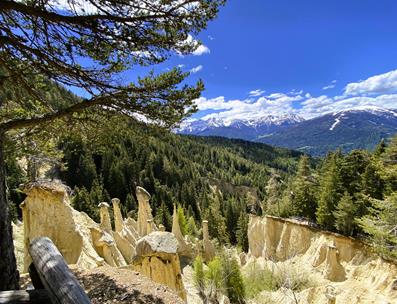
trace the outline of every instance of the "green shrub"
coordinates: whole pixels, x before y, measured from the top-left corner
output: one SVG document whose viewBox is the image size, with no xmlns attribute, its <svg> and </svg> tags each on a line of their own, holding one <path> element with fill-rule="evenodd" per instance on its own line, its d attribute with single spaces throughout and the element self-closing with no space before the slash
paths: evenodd
<svg viewBox="0 0 397 304">
<path fill-rule="evenodd" d="M 291 263 L 286 263 L 281 266 L 278 266 L 275 270 L 275 283 L 276 289 L 285 288 L 294 291 L 298 292 L 313 286 L 314 282 L 312 281 L 309 273 L 305 271 L 302 271 L 302 269 L 295 265 Z"/>
<path fill-rule="evenodd" d="M 276 290 L 276 281 L 275 277 L 274 272 L 266 267 L 265 269 L 261 269 L 255 262 L 246 269 L 244 277 L 244 282 L 246 290 L 246 294 L 248 298 L 253 298 L 261 292 L 265 290 L 270 291 Z"/>
<path fill-rule="evenodd" d="M 229 299 L 231 304 L 240 304 L 245 303 L 246 292 L 245 291 L 244 281 L 241 273 L 239 264 L 235 258 L 227 254 L 222 258 L 222 269 L 224 280 L 224 286 L 227 295 Z"/>
<path fill-rule="evenodd" d="M 194 274 L 193 278 L 194 282 L 195 285 L 201 295 L 204 295 L 205 289 L 205 280 L 204 267 L 203 262 L 201 256 L 197 256 L 193 264 Z"/>
</svg>

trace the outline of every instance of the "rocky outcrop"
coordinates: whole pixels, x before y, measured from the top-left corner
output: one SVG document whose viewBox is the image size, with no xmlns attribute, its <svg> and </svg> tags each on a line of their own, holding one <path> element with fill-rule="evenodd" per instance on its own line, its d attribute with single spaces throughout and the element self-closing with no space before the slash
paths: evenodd
<svg viewBox="0 0 397 304">
<path fill-rule="evenodd" d="M 140 201 L 139 212 L 141 222 L 146 224 L 140 226 L 136 221 L 130 218 L 123 220 L 118 199 L 112 199 L 114 215 L 115 230 L 113 232 L 109 211 L 109 204 L 105 202 L 99 203 L 100 213 L 100 224 L 96 223 L 85 213 L 74 210 L 70 204 L 69 189 L 58 181 L 39 181 L 25 185 L 23 189 L 27 196 L 21 205 L 24 229 L 24 270 L 26 271 L 31 262 L 27 249 L 30 242 L 34 237 L 46 236 L 51 239 L 61 252 L 68 264 L 76 264 L 83 268 L 88 269 L 102 265 L 106 263 L 112 266 L 124 266 L 131 263 L 135 254 L 135 246 L 138 239 L 147 233 L 157 229 L 153 222 L 150 206 L 148 204 L 148 194 L 143 188 L 137 187 L 137 196 Z M 137 230 L 143 231 L 141 236 Z"/>
<path fill-rule="evenodd" d="M 68 188 L 60 183 L 54 182 L 37 182 L 26 185 L 23 189 L 27 196 L 21 205 L 24 229 L 24 267 L 25 273 L 31 262 L 31 259 L 27 249 L 31 240 L 37 237 L 44 236 L 50 237 L 69 264 L 77 264 L 83 268 L 91 268 L 96 267 L 105 263 L 104 258 L 100 256 L 95 248 L 91 230 L 97 230 L 99 234 L 98 237 L 102 237 L 101 229 L 98 224 L 89 218 L 86 214 L 78 212 L 71 207 L 68 192 Z"/>
<path fill-rule="evenodd" d="M 338 282 L 346 280 L 346 274 L 343 266 L 340 264 L 339 259 L 339 253 L 336 247 L 332 245 L 331 245 L 327 247 L 326 260 L 326 266 L 323 274 L 325 278 L 329 280 L 334 282 Z"/>
<path fill-rule="evenodd" d="M 295 294 L 297 300 L 290 301 L 290 291 L 279 290 L 275 292 L 264 294 L 273 303 L 397 303 L 397 288 L 393 288 L 397 281 L 397 268 L 395 264 L 385 261 L 373 254 L 370 248 L 360 241 L 349 237 L 345 237 L 338 234 L 319 230 L 304 222 L 289 219 L 285 219 L 269 216 L 262 217 L 250 216 L 248 229 L 249 249 L 247 267 L 255 261 L 276 269 L 286 269 L 288 265 L 293 265 L 312 278 L 316 285 Z"/>
<path fill-rule="evenodd" d="M 178 241 L 173 233 L 157 231 L 158 232 L 153 232 L 139 240 L 136 245 L 136 255 L 133 264 L 133 268 L 156 282 L 161 283 L 168 286 L 176 291 L 182 299 L 186 300 L 186 293 L 183 285 L 179 258 L 177 253 L 178 249 Z"/>
<path fill-rule="evenodd" d="M 262 256 L 273 260 L 281 261 L 300 255 L 307 253 L 311 253 L 313 266 L 318 266 L 326 260 L 327 245 L 331 245 L 335 246 L 338 253 L 340 262 L 349 262 L 353 259 L 363 259 L 362 253 L 365 251 L 363 243 L 357 240 L 334 233 L 322 231 L 311 226 L 307 223 L 289 219 L 283 219 L 270 216 L 266 216 L 262 218 L 250 215 L 248 234 L 250 252 L 253 256 L 258 257 Z"/>
</svg>

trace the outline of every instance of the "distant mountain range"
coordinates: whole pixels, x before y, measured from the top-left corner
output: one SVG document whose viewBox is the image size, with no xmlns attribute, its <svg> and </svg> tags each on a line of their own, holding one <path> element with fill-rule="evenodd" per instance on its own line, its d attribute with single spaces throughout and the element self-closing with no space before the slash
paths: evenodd
<svg viewBox="0 0 397 304">
<path fill-rule="evenodd" d="M 237 120 L 225 119 L 193 120 L 184 122 L 176 133 L 205 136 L 221 136 L 231 138 L 237 138 L 265 143 L 273 145 L 302 151 L 315 156 L 321 156 L 338 148 L 345 152 L 355 149 L 373 149 L 382 138 L 388 138 L 397 132 L 397 111 L 373 106 L 366 106 L 323 115 L 312 119 L 306 120 L 296 115 L 268 116 L 258 119 Z"/>
</svg>

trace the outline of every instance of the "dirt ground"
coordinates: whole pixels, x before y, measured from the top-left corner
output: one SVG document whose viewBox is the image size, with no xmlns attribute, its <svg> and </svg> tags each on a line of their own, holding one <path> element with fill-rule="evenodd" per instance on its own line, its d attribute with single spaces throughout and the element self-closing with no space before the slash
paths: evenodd
<svg viewBox="0 0 397 304">
<path fill-rule="evenodd" d="M 136 304 L 146 304 L 150 303 L 157 304 L 184 304 L 183 300 L 179 298 L 173 290 L 166 286 L 154 282 L 137 272 L 125 269 L 119 269 L 108 266 L 101 267 L 91 270 L 79 270 L 71 265 L 72 270 L 90 298 L 93 304 L 108 304 L 113 303 Z M 21 288 L 26 288 L 30 282 L 29 276 L 25 275 L 21 277 Z"/>
</svg>

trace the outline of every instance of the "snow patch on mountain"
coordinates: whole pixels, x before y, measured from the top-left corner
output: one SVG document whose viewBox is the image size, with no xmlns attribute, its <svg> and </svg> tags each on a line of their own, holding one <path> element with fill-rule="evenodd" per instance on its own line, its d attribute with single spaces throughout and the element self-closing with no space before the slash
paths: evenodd
<svg viewBox="0 0 397 304">
<path fill-rule="evenodd" d="M 332 125 L 329 130 L 332 131 L 333 131 L 336 126 L 340 123 L 341 119 L 341 117 L 344 115 L 342 115 L 336 118 L 334 123 Z"/>
<path fill-rule="evenodd" d="M 240 128 L 245 127 L 254 128 L 259 128 L 265 126 L 278 126 L 286 124 L 291 124 L 301 122 L 305 120 L 298 115 L 294 114 L 283 114 L 278 116 L 274 115 L 262 116 L 263 117 L 244 119 L 218 118 L 213 117 L 205 119 L 189 119 L 182 122 L 179 128 L 175 131 L 178 133 L 198 133 L 207 129 L 217 128 L 224 127 Z"/>
<path fill-rule="evenodd" d="M 335 116 L 339 114 L 353 112 L 351 113 L 358 112 L 366 112 L 378 115 L 381 114 L 388 114 L 397 117 L 397 112 L 393 110 L 384 108 L 378 106 L 372 105 L 368 105 L 364 106 L 359 106 L 352 108 L 343 110 L 338 112 L 334 112 L 333 115 Z"/>
</svg>

